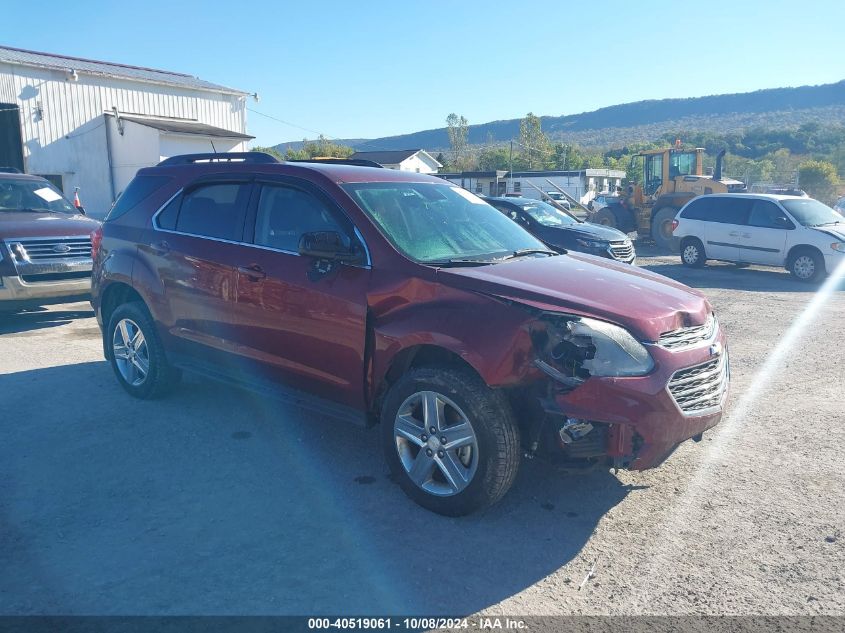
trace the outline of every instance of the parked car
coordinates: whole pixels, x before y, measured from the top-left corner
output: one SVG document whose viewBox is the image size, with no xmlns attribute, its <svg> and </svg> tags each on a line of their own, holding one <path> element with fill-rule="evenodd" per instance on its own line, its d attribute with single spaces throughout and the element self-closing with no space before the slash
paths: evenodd
<svg viewBox="0 0 845 633">
<path fill-rule="evenodd" d="M 435 177 L 403 171 L 337 164 L 279 163 L 263 153 L 178 156 L 139 171 L 94 238 L 93 305 L 102 331 L 105 354 L 120 385 L 137 399 L 162 396 L 176 385 L 184 369 L 267 393 L 330 417 L 378 425 L 387 462 L 403 490 L 422 506 L 446 515 L 461 515 L 496 502 L 511 487 L 524 451 L 580 465 L 600 463 L 637 470 L 658 466 L 682 440 L 698 437 L 720 420 L 728 388 L 728 359 L 725 336 L 706 298 L 699 292 L 651 272 L 574 252 L 561 256 L 473 194 Z"/>
<path fill-rule="evenodd" d="M 564 194 L 558 191 L 547 191 L 543 194 L 555 202 L 568 211 L 571 210 L 571 204 Z"/>
<path fill-rule="evenodd" d="M 92 267 L 90 234 L 101 224 L 86 217 L 76 208 L 45 178 L 9 171 L 0 173 L 0 311 L 12 311 L 58 303 L 86 300 L 90 297 L 91 271 Z"/>
<path fill-rule="evenodd" d="M 622 204 L 622 197 L 614 194 L 599 194 L 588 203 L 588 209 L 591 211 L 596 212 L 603 208 Z"/>
<path fill-rule="evenodd" d="M 679 212 L 673 224 L 673 236 L 679 241 L 682 264 L 700 268 L 710 259 L 747 264 L 759 264 L 785 267 L 794 276 L 803 281 L 815 281 L 834 269 L 845 258 L 845 218 L 817 200 L 805 197 L 764 194 L 714 194 L 697 197 L 685 205 Z"/>
<path fill-rule="evenodd" d="M 775 187 L 769 187 L 765 193 L 779 195 L 783 195 L 801 197 L 808 198 L 808 194 L 803 190 L 795 187 L 787 186 L 777 186 Z"/>
<path fill-rule="evenodd" d="M 634 263 L 636 256 L 633 244 L 626 234 L 614 228 L 584 222 L 542 201 L 525 198 L 501 198 L 489 197 L 484 200 L 505 214 L 547 245 L 556 250 L 572 250 L 618 260 L 630 264 Z"/>
</svg>

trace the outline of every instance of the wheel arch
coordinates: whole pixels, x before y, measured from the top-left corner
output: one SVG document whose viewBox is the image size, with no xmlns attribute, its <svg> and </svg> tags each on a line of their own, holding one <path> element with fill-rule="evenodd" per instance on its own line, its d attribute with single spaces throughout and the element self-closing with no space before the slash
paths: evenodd
<svg viewBox="0 0 845 633">
<path fill-rule="evenodd" d="M 141 302 L 148 309 L 147 305 L 142 296 L 130 284 L 120 281 L 116 281 L 108 285 L 101 294 L 99 307 L 102 320 L 103 348 L 105 358 L 110 361 L 111 347 L 108 341 L 108 329 L 111 318 L 115 310 L 121 305 L 131 302 Z"/>
<path fill-rule="evenodd" d="M 459 367 L 469 370 L 487 384 L 482 374 L 472 363 L 459 353 L 445 345 L 437 343 L 415 343 L 394 352 L 387 362 L 384 370 L 376 377 L 372 392 L 373 396 L 371 411 L 377 421 L 384 397 L 391 385 L 412 368 L 437 366 L 444 367 Z"/>
<path fill-rule="evenodd" d="M 693 241 L 701 245 L 702 249 L 704 249 L 704 242 L 699 236 L 695 235 L 687 235 L 679 239 L 679 243 L 683 249 L 685 243 Z"/>
<path fill-rule="evenodd" d="M 124 282 L 115 282 L 108 285 L 103 292 L 100 304 L 100 308 L 104 326 L 107 326 L 114 311 L 117 307 L 125 303 L 136 301 L 146 304 L 143 298 L 132 286 Z"/>
<path fill-rule="evenodd" d="M 808 244 L 798 244 L 791 247 L 787 253 L 784 264 L 788 264 L 794 255 L 802 251 L 811 251 L 820 256 L 824 263 L 824 255 L 820 249 L 816 246 Z"/>
</svg>

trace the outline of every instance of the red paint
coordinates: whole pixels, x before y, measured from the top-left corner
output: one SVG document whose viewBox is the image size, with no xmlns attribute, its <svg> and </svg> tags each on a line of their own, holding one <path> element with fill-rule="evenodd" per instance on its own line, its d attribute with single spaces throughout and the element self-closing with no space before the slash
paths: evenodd
<svg viewBox="0 0 845 633">
<path fill-rule="evenodd" d="M 568 255 L 471 268 L 436 269 L 413 262 L 396 251 L 338 184 L 346 182 L 402 181 L 443 183 L 437 178 L 393 170 L 317 164 L 241 164 L 162 167 L 138 172 L 170 174 L 173 180 L 128 213 L 104 225 L 101 252 L 94 268 L 93 303 L 101 320 L 104 295 L 115 282 L 132 286 L 146 302 L 168 350 L 207 357 L 223 370 L 237 373 L 246 367 L 257 368 L 269 378 L 374 415 L 378 395 L 393 362 L 420 346 L 439 347 L 463 359 L 492 387 L 521 388 L 551 380 L 536 368 L 530 330 L 541 310 L 601 318 L 626 328 L 642 341 L 654 341 L 663 332 L 704 321 L 712 309 L 701 293 L 654 273 L 587 255 Z M 332 274 L 315 280 L 308 275 L 315 265 L 313 258 L 233 243 L 158 231 L 151 226 L 151 215 L 183 186 L 212 172 L 282 179 L 320 193 L 339 207 L 362 235 L 371 256 L 371 268 L 338 264 Z M 675 353 L 651 346 L 655 367 L 650 375 L 638 378 L 591 378 L 570 393 L 556 397 L 557 405 L 569 416 L 609 424 L 608 455 L 618 457 L 631 456 L 636 432 L 643 444 L 631 467 L 637 469 L 657 465 L 678 443 L 719 422 L 720 413 L 699 418 L 683 416 L 665 389 L 670 376 L 677 370 L 709 359 L 708 347 Z"/>
</svg>

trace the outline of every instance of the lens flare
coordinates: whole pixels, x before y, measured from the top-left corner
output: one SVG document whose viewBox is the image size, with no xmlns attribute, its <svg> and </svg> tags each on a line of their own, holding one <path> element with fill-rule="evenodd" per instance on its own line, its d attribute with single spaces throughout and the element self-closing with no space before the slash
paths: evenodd
<svg viewBox="0 0 845 633">
<path fill-rule="evenodd" d="M 712 497 L 712 491 L 720 489 L 717 470 L 729 452 L 737 435 L 747 422 L 752 420 L 762 398 L 784 370 L 786 360 L 801 342 L 802 337 L 811 330 L 825 305 L 837 290 L 845 289 L 845 257 L 835 268 L 768 355 L 748 387 L 734 404 L 730 406 L 721 424 L 717 426 L 700 463 L 685 488 L 669 511 L 666 519 L 654 536 L 650 550 L 645 557 L 637 583 L 641 590 L 629 596 L 620 609 L 627 613 L 647 613 L 652 596 L 648 594 L 650 584 L 648 580 L 665 573 L 671 566 L 671 562 L 683 556 L 683 541 L 677 537 L 690 526 L 690 517 L 701 510 L 699 499 Z"/>
</svg>

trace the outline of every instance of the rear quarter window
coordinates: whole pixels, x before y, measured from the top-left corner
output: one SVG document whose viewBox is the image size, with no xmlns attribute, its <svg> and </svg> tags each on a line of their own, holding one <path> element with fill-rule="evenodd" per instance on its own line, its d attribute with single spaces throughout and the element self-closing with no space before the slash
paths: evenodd
<svg viewBox="0 0 845 633">
<path fill-rule="evenodd" d="M 121 194 L 103 221 L 107 222 L 113 220 L 123 215 L 135 207 L 167 183 L 173 179 L 169 176 L 155 175 L 140 175 L 135 177 Z"/>
<path fill-rule="evenodd" d="M 706 198 L 700 198 L 691 202 L 690 202 L 681 214 L 681 217 L 685 219 L 698 220 L 708 220 L 707 213 L 710 203 L 710 199 Z"/>
</svg>

